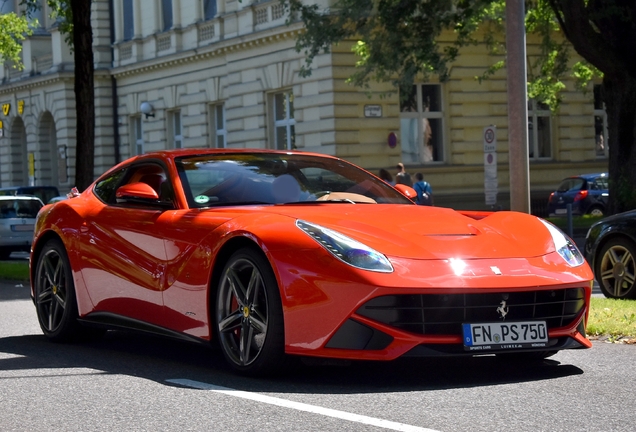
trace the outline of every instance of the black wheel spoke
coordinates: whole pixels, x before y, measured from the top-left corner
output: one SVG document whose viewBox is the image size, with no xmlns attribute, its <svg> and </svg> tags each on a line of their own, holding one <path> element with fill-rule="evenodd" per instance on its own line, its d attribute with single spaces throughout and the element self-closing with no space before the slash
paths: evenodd
<svg viewBox="0 0 636 432">
<path fill-rule="evenodd" d="M 243 315 L 241 311 L 236 311 L 223 319 L 219 323 L 219 331 L 222 333 L 230 332 L 240 327 L 241 326 L 241 322 Z"/>
</svg>

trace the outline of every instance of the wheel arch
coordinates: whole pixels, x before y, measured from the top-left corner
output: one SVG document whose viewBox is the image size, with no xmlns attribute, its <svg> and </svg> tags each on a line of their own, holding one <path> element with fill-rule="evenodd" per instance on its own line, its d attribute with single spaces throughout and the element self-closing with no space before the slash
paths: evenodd
<svg viewBox="0 0 636 432">
<path fill-rule="evenodd" d="M 38 237 L 37 241 L 32 245 L 32 250 L 30 260 L 30 280 L 33 281 L 34 279 L 34 273 L 36 270 L 36 264 L 42 251 L 44 247 L 50 240 L 55 239 L 59 240 L 62 244 L 66 247 L 60 235 L 56 231 L 50 230 L 44 233 Z"/>
</svg>

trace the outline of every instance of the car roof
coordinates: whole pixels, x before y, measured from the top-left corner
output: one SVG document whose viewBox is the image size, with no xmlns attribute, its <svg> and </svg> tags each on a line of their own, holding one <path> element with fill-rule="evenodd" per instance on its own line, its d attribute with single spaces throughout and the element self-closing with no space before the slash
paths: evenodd
<svg viewBox="0 0 636 432">
<path fill-rule="evenodd" d="M 595 179 L 599 177 L 608 177 L 608 173 L 604 172 L 606 173 L 592 173 L 577 175 L 571 176 L 566 178 L 566 179 L 577 178 L 582 178 L 586 180 L 591 180 Z"/>
</svg>

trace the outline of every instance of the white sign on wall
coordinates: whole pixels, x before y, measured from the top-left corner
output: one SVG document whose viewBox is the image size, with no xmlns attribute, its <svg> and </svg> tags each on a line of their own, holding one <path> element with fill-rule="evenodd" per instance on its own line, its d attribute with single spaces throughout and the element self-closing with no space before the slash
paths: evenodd
<svg viewBox="0 0 636 432">
<path fill-rule="evenodd" d="M 484 179 L 485 201 L 486 205 L 495 205 L 497 201 L 498 185 L 497 162 L 497 155 L 496 151 L 497 147 L 496 132 L 496 126 L 486 126 L 483 132 L 484 154 Z"/>
</svg>

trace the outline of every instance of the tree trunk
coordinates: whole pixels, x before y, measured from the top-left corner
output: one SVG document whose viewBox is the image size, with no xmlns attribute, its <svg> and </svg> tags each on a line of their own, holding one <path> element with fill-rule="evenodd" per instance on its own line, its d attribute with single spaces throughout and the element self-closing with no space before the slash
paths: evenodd
<svg viewBox="0 0 636 432">
<path fill-rule="evenodd" d="M 636 208 L 636 78 L 627 73 L 605 74 L 603 81 L 603 98 L 605 102 L 608 120 L 609 134 L 609 180 L 610 184 L 609 213 L 612 214 Z"/>
<path fill-rule="evenodd" d="M 91 21 L 91 1 L 83 0 L 70 0 L 73 19 L 73 35 L 75 70 L 75 80 L 74 89 L 75 93 L 77 126 L 76 139 L 76 164 L 75 185 L 81 192 L 93 182 L 94 174 L 95 111 L 94 94 L 94 67 L 93 44 Z"/>
</svg>

